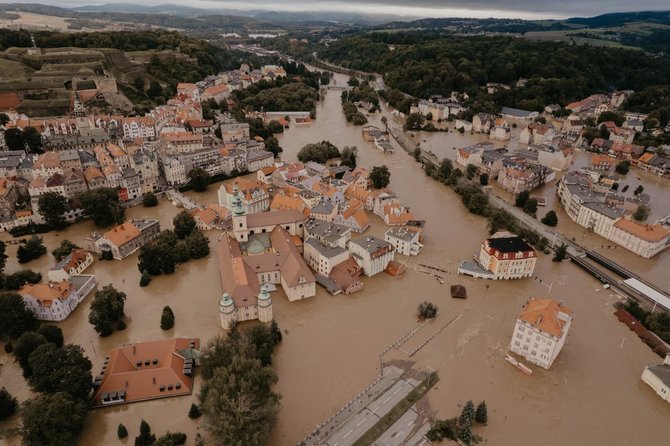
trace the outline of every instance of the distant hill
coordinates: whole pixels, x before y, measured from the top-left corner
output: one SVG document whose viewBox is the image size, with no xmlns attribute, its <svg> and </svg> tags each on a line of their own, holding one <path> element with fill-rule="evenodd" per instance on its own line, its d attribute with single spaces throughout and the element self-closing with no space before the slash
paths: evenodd
<svg viewBox="0 0 670 446">
<path fill-rule="evenodd" d="M 614 13 L 605 14 L 594 17 L 587 18 L 579 17 L 567 19 L 565 22 L 583 25 L 590 27 L 614 27 L 621 26 L 627 23 L 636 22 L 644 22 L 670 25 L 670 10 L 668 11 L 646 11 L 636 12 Z"/>
</svg>

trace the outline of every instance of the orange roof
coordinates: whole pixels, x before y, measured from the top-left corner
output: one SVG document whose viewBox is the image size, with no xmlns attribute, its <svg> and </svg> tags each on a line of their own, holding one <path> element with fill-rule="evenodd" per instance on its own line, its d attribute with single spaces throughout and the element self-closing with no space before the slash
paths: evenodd
<svg viewBox="0 0 670 446">
<path fill-rule="evenodd" d="M 370 192 L 365 189 L 358 187 L 352 183 L 347 188 L 344 194 L 347 199 L 355 199 L 362 202 L 366 202 L 370 196 Z"/>
<path fill-rule="evenodd" d="M 645 153 L 638 158 L 638 161 L 642 163 L 646 163 L 652 159 L 655 155 L 654 153 L 648 152 L 646 153 Z"/>
<path fill-rule="evenodd" d="M 95 179 L 102 177 L 104 177 L 103 173 L 96 167 L 92 166 L 87 168 L 84 172 L 84 176 L 85 176 L 87 182 L 89 182 Z"/>
<path fill-rule="evenodd" d="M 35 178 L 29 183 L 29 188 L 37 188 L 46 187 L 46 181 L 41 177 L 39 176 Z"/>
<path fill-rule="evenodd" d="M 120 157 L 125 156 L 127 155 L 125 151 L 122 148 L 115 144 L 109 144 L 107 148 L 110 154 L 114 157 Z"/>
<path fill-rule="evenodd" d="M 209 95 L 213 96 L 229 91 L 229 87 L 225 84 L 221 84 L 217 85 L 211 86 L 205 89 L 203 93 L 205 95 Z"/>
<path fill-rule="evenodd" d="M 105 233 L 104 237 L 118 247 L 123 245 L 131 241 L 140 236 L 141 233 L 139 229 L 134 225 L 131 222 L 127 221 L 118 226 L 115 227 Z"/>
<path fill-rule="evenodd" d="M 60 165 L 60 158 L 57 152 L 52 151 L 48 151 L 40 155 L 39 156 L 32 169 L 42 170 L 40 169 L 47 169 L 58 168 Z"/>
<path fill-rule="evenodd" d="M 161 134 L 160 138 L 165 140 L 169 142 L 176 142 L 189 141 L 202 140 L 202 135 L 197 134 L 189 132 L 166 132 Z"/>
<path fill-rule="evenodd" d="M 562 336 L 564 327 L 568 321 L 572 319 L 572 311 L 551 299 L 537 299 L 531 298 L 523 307 L 521 312 L 517 318 L 542 331 L 559 338 Z"/>
<path fill-rule="evenodd" d="M 95 391 L 93 402 L 93 406 L 103 406 L 102 397 L 111 393 L 125 392 L 125 403 L 190 394 L 193 389 L 193 377 L 185 374 L 185 359 L 179 352 L 190 348 L 199 349 L 200 345 L 199 339 L 179 338 L 154 341 L 141 342 L 119 346 L 110 352 L 99 386 Z"/>
<path fill-rule="evenodd" d="M 592 157 L 591 162 L 592 165 L 608 164 L 613 165 L 616 161 L 607 155 L 601 154 L 597 154 Z"/>
<path fill-rule="evenodd" d="M 261 171 L 265 176 L 272 174 L 276 169 L 276 167 L 274 166 L 269 166 L 262 168 Z"/>
<path fill-rule="evenodd" d="M 177 88 L 177 90 L 192 89 L 197 88 L 197 86 L 195 84 L 191 83 L 178 83 Z"/>
<path fill-rule="evenodd" d="M 391 203 L 384 206 L 384 211 L 385 219 L 388 225 L 405 225 L 411 220 L 413 220 L 413 214 L 400 205 Z"/>
<path fill-rule="evenodd" d="M 83 262 L 91 254 L 87 251 L 82 249 L 74 249 L 71 254 L 67 263 L 62 266 L 63 271 L 69 272 Z"/>
<path fill-rule="evenodd" d="M 50 307 L 54 300 L 67 300 L 73 285 L 68 281 L 63 281 L 61 282 L 51 282 L 47 284 L 43 283 L 31 284 L 26 284 L 20 289 L 19 294 L 24 295 L 30 295 L 39 301 L 40 305 Z"/>
<path fill-rule="evenodd" d="M 289 209 L 295 210 L 301 213 L 305 207 L 305 203 L 301 199 L 293 197 L 289 197 L 282 195 L 276 195 L 272 201 L 270 209 L 274 210 Z"/>
<path fill-rule="evenodd" d="M 658 242 L 668 238 L 670 236 L 670 232 L 661 225 L 657 224 L 650 225 L 648 224 L 642 224 L 626 218 L 622 218 L 614 224 L 615 227 L 636 237 L 649 242 Z"/>
<path fill-rule="evenodd" d="M 4 196 L 8 191 L 14 184 L 14 181 L 10 180 L 6 178 L 0 178 L 0 196 Z"/>
</svg>

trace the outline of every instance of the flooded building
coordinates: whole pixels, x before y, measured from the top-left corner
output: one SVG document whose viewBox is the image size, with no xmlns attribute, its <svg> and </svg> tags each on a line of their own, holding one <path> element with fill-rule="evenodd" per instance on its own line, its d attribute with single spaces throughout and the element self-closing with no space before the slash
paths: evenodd
<svg viewBox="0 0 670 446">
<path fill-rule="evenodd" d="M 32 284 L 27 284 L 22 287 L 19 292 L 23 299 L 27 308 L 32 311 L 39 320 L 50 321 L 61 321 L 66 319 L 95 287 L 97 283 L 94 275 L 74 275 L 68 280 L 64 280 L 59 282 L 55 282 Z"/>
<path fill-rule="evenodd" d="M 573 317 L 572 311 L 556 301 L 549 299 L 536 299 L 532 298 L 526 302 L 517 318 L 509 350 L 524 357 L 528 361 L 545 369 L 549 369 L 564 346 Z"/>
<path fill-rule="evenodd" d="M 100 375 L 95 377 L 92 407 L 101 407 L 191 394 L 193 390 L 194 374 L 200 341 L 196 338 L 177 338 L 155 341 L 147 341 L 119 346 L 110 351 L 106 358 Z"/>
<path fill-rule="evenodd" d="M 91 251 L 101 254 L 104 252 L 111 252 L 113 259 L 122 260 L 156 238 L 160 233 L 160 225 L 157 220 L 139 219 L 133 219 L 115 227 L 101 235 L 95 232 L 87 237 L 87 248 Z"/>
<path fill-rule="evenodd" d="M 363 270 L 364 274 L 369 277 L 373 276 L 382 272 L 386 269 L 389 263 L 394 260 L 395 250 L 391 244 L 374 236 L 367 236 L 351 240 L 349 243 L 349 252 L 356 262 Z"/>
<path fill-rule="evenodd" d="M 491 279 L 517 279 L 532 276 L 537 259 L 535 251 L 524 239 L 514 234 L 507 232 L 497 232 L 488 239 L 483 242 L 480 252 L 478 261 L 481 266 L 491 273 Z"/>
<path fill-rule="evenodd" d="M 385 232 L 385 241 L 391 244 L 398 254 L 409 256 L 416 256 L 423 250 L 422 237 L 422 229 L 408 226 L 403 227 L 394 227 Z"/>
<path fill-rule="evenodd" d="M 80 274 L 93 263 L 93 255 L 88 251 L 81 249 L 74 249 L 71 253 L 64 258 L 48 271 L 48 277 L 49 281 L 56 282 L 67 280 L 74 275 Z"/>
<path fill-rule="evenodd" d="M 662 398 L 667 402 L 670 403 L 670 355 L 666 355 L 663 363 L 646 367 L 642 374 L 641 379 L 647 384 Z"/>
</svg>

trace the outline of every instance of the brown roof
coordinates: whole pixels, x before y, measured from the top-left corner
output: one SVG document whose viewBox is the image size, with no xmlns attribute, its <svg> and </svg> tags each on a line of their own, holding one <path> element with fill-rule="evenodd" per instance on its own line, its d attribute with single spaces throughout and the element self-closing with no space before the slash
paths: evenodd
<svg viewBox="0 0 670 446">
<path fill-rule="evenodd" d="M 650 242 L 658 242 L 668 238 L 670 236 L 670 232 L 661 225 L 657 224 L 650 225 L 648 224 L 641 224 L 629 219 L 623 218 L 614 224 L 615 227 L 623 231 L 633 235 L 643 240 Z"/>
<path fill-rule="evenodd" d="M 2 196 L 6 195 L 9 190 L 13 187 L 14 187 L 15 182 L 11 180 L 6 178 L 0 178 L 0 196 Z"/>
<path fill-rule="evenodd" d="M 127 221 L 113 228 L 105 233 L 104 237 L 118 247 L 123 245 L 131 241 L 140 236 L 141 233 L 139 229 L 129 221 Z"/>
<path fill-rule="evenodd" d="M 260 284 L 254 270 L 242 260 L 241 250 L 238 241 L 225 235 L 221 237 L 217 247 L 221 282 L 224 292 L 228 294 L 233 301 L 236 308 L 257 305 L 257 297 L 260 291 Z"/>
<path fill-rule="evenodd" d="M 125 392 L 125 403 L 190 394 L 193 389 L 193 377 L 184 374 L 184 367 L 185 359 L 179 354 L 180 350 L 190 349 L 191 341 L 194 341 L 195 349 L 199 349 L 200 345 L 199 339 L 177 338 L 155 341 L 140 342 L 133 344 L 123 345 L 113 349 L 109 354 L 100 385 L 95 391 L 93 399 L 93 406 L 98 407 L 103 405 L 101 400 L 104 394 L 115 392 Z"/>
<path fill-rule="evenodd" d="M 571 319 L 573 314 L 571 310 L 563 306 L 557 302 L 551 299 L 537 299 L 531 298 L 523 307 L 518 319 L 526 322 L 535 328 L 560 338 L 563 333 L 563 329 L 567 322 L 558 315 L 562 312 Z"/>
<path fill-rule="evenodd" d="M 92 166 L 87 168 L 84 172 L 85 179 L 90 182 L 91 181 L 98 178 L 103 177 L 104 177 L 103 173 L 96 167 Z"/>
<path fill-rule="evenodd" d="M 20 289 L 19 294 L 32 296 L 39 301 L 40 305 L 50 307 L 54 300 L 67 300 L 73 285 L 68 281 L 61 281 L 63 282 L 58 282 L 31 284 L 26 284 Z"/>
<path fill-rule="evenodd" d="M 272 201 L 270 208 L 273 210 L 283 210 L 290 209 L 295 210 L 299 212 L 303 211 L 305 207 L 305 203 L 301 199 L 293 197 L 289 197 L 282 195 L 276 195 Z"/>
<path fill-rule="evenodd" d="M 56 168 L 60 166 L 60 158 L 57 152 L 50 151 L 40 154 L 32 169 L 45 169 Z"/>
<path fill-rule="evenodd" d="M 299 222 L 303 222 L 307 220 L 307 216 L 300 212 L 293 210 L 276 210 L 278 211 L 264 212 L 246 216 L 247 228 L 253 228 L 267 226 L 287 224 Z"/>
<path fill-rule="evenodd" d="M 74 249 L 68 257 L 68 261 L 63 265 L 62 269 L 69 273 L 73 269 L 74 269 L 87 259 L 86 258 L 91 254 L 87 251 L 82 249 Z"/>
</svg>

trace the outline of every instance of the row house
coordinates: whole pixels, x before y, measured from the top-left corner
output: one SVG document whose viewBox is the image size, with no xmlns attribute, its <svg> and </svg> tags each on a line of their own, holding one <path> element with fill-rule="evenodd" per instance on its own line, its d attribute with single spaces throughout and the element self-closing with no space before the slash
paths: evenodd
<svg viewBox="0 0 670 446">
<path fill-rule="evenodd" d="M 133 139 L 138 138 L 152 140 L 156 138 L 157 134 L 156 123 L 155 119 L 149 116 L 143 117 L 133 117 L 123 118 L 122 122 L 123 136 L 126 139 Z"/>
<path fill-rule="evenodd" d="M 234 208 L 235 200 L 238 198 L 245 214 L 255 214 L 269 210 L 270 204 L 270 196 L 267 188 L 262 183 L 254 182 L 242 178 L 238 178 L 233 181 L 224 183 L 219 189 L 218 194 L 219 205 L 224 206 L 230 209 Z"/>
<path fill-rule="evenodd" d="M 548 125 L 537 123 L 531 123 L 524 129 L 522 131 L 519 137 L 519 142 L 526 144 L 550 144 L 555 136 L 553 127 Z"/>
<path fill-rule="evenodd" d="M 518 160 L 515 159 L 503 161 L 503 167 L 499 172 L 497 180 L 502 188 L 513 194 L 517 194 L 523 191 L 531 191 L 555 179 L 555 172 L 551 169 L 540 165 L 521 162 Z"/>
</svg>

